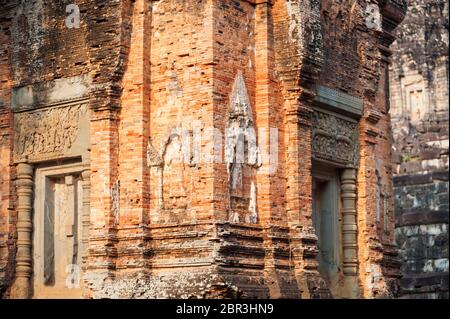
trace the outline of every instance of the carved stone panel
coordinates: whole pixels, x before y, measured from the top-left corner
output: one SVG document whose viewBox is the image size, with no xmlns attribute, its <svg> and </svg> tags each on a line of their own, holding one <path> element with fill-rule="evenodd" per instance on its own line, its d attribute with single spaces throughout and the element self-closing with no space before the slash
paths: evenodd
<svg viewBox="0 0 450 319">
<path fill-rule="evenodd" d="M 358 141 L 357 122 L 339 117 L 330 113 L 321 112 L 316 110 L 313 114 L 312 148 L 312 152 L 315 159 L 330 161 L 339 164 L 349 166 L 356 166 L 358 158 Z"/>
<path fill-rule="evenodd" d="M 14 127 L 15 131 L 14 152 L 14 158 L 16 162 L 24 161 L 35 162 L 57 159 L 68 157 L 80 156 L 87 151 L 89 143 L 89 124 L 88 101 L 72 103 L 26 111 L 14 114 Z"/>
</svg>

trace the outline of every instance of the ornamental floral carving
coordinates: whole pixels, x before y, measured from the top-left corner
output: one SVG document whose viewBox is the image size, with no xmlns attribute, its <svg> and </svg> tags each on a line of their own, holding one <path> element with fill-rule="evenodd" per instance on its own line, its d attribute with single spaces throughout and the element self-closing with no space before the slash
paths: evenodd
<svg viewBox="0 0 450 319">
<path fill-rule="evenodd" d="M 313 122 L 312 149 L 313 155 L 316 159 L 320 159 L 335 162 L 341 164 L 355 166 L 357 165 L 358 154 L 357 123 L 353 121 L 344 119 L 331 114 L 317 111 L 316 110 L 313 114 L 312 124 Z"/>
<path fill-rule="evenodd" d="M 14 117 L 15 139 L 14 151 L 16 161 L 25 160 L 36 160 L 57 158 L 65 155 L 72 147 L 79 134 L 81 119 L 86 115 L 88 107 L 86 103 L 81 103 L 54 107 L 44 108 L 26 112 L 16 113 Z"/>
</svg>

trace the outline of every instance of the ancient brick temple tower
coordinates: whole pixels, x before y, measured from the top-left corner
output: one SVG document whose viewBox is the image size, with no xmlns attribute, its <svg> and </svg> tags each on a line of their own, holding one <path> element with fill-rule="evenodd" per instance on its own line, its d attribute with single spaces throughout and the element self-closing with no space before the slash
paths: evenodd
<svg viewBox="0 0 450 319">
<path fill-rule="evenodd" d="M 172 297 L 371 298 L 395 295 L 399 267 L 393 242 L 394 231 L 390 155 L 390 121 L 388 113 L 387 70 L 393 29 L 404 18 L 406 3 L 400 0 L 185 0 L 142 0 L 0 1 L 0 38 L 0 294 L 12 298 L 78 297 L 137 298 Z"/>
</svg>

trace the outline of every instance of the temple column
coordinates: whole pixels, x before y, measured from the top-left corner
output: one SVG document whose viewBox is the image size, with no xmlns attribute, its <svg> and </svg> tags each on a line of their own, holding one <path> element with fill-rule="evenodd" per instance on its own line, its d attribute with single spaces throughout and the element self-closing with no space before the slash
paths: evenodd
<svg viewBox="0 0 450 319">
<path fill-rule="evenodd" d="M 26 299 L 31 297 L 31 285 L 30 280 L 32 273 L 32 256 L 31 252 L 32 244 L 32 238 L 31 240 L 33 226 L 32 221 L 32 207 L 33 185 L 33 166 L 25 163 L 19 163 L 17 167 L 17 179 L 18 209 L 18 214 L 17 231 L 18 235 L 17 244 L 16 267 L 16 278 L 11 291 L 11 298 L 20 299 Z"/>
<path fill-rule="evenodd" d="M 357 276 L 357 235 L 356 212 L 356 169 L 344 169 L 341 176 L 342 211 L 343 226 L 342 230 L 343 242 L 343 271 L 345 276 Z"/>
<path fill-rule="evenodd" d="M 82 246 L 80 250 L 83 254 L 82 258 L 83 272 L 86 270 L 86 265 L 87 261 L 89 240 L 90 216 L 90 171 L 89 169 L 82 172 L 81 177 L 82 175 L 82 199 L 81 226 L 82 224 L 81 242 Z"/>
<path fill-rule="evenodd" d="M 84 276 L 86 273 L 88 268 L 89 246 L 90 220 L 90 179 L 91 173 L 89 168 L 81 173 L 82 200 L 81 217 L 81 241 L 80 239 L 81 244 L 80 251 L 82 252 L 81 259 L 81 272 L 82 276 L 80 282 L 83 286 L 87 286 L 88 283 L 84 281 Z M 88 294 L 86 290 L 83 290 L 84 297 L 88 297 Z"/>
<path fill-rule="evenodd" d="M 358 298 L 357 283 L 358 262 L 357 255 L 357 243 L 356 196 L 357 198 L 356 189 L 356 169 L 343 169 L 341 176 L 341 186 L 342 208 L 342 234 L 343 258 L 344 289 L 342 293 L 342 298 Z"/>
</svg>

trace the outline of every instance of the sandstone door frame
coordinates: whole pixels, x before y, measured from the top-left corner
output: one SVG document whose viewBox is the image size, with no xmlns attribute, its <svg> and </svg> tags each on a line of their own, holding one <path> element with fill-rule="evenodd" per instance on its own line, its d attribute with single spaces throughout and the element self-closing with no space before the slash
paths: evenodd
<svg viewBox="0 0 450 319">
<path fill-rule="evenodd" d="M 17 190 L 17 252 L 15 258 L 15 279 L 11 289 L 11 298 L 24 299 L 32 297 L 34 283 L 32 282 L 34 269 L 33 260 L 34 237 L 33 230 L 34 226 L 35 200 L 34 195 L 36 178 L 35 173 L 36 168 L 53 165 L 53 169 L 70 165 L 76 165 L 82 177 L 83 198 L 82 203 L 82 215 L 89 217 L 90 213 L 89 203 L 90 193 L 90 135 L 91 111 L 89 105 L 88 89 L 90 80 L 87 75 L 60 79 L 47 83 L 43 88 L 40 83 L 14 89 L 13 94 L 12 106 L 14 119 L 14 161 L 17 172 L 16 186 Z M 83 237 L 84 245 L 88 239 L 87 229 Z M 86 217 L 83 223 L 88 225 L 90 221 Z M 43 96 L 48 97 L 44 102 Z"/>
<path fill-rule="evenodd" d="M 313 168 L 312 172 L 313 182 L 313 215 L 314 225 L 318 239 L 319 258 L 321 254 L 321 236 L 322 232 L 321 228 L 323 219 L 322 210 L 317 211 L 322 207 L 318 205 L 319 198 L 317 196 L 319 192 L 318 187 L 324 188 L 325 194 L 321 194 L 329 197 L 325 199 L 327 208 L 332 210 L 328 217 L 333 219 L 328 221 L 329 225 L 334 232 L 327 235 L 332 236 L 327 238 L 333 242 L 327 244 L 332 248 L 333 254 L 333 261 L 337 262 L 336 269 L 336 276 L 329 277 L 329 269 L 324 269 L 322 262 L 319 262 L 319 268 L 322 276 L 325 276 L 330 286 L 331 293 L 335 292 L 333 288 L 337 285 L 342 274 L 341 270 L 343 259 L 342 232 L 342 206 L 339 174 L 341 167 L 330 165 L 325 166 L 318 161 L 313 161 Z M 328 270 L 325 275 L 324 270 Z"/>
<path fill-rule="evenodd" d="M 313 165 L 332 167 L 337 170 L 339 175 L 338 192 L 340 196 L 340 205 L 339 214 L 341 219 L 339 227 L 341 240 L 340 247 L 342 254 L 340 275 L 343 279 L 339 289 L 341 291 L 338 295 L 345 298 L 356 298 L 360 295 L 358 284 L 358 270 L 359 266 L 357 232 L 357 216 L 358 212 L 356 207 L 357 191 L 356 177 L 359 166 L 359 122 L 363 113 L 364 104 L 362 99 L 332 88 L 316 85 L 315 89 L 316 95 L 313 105 L 312 122 L 312 135 L 311 144 Z"/>
<path fill-rule="evenodd" d="M 358 249 L 357 234 L 357 213 L 356 204 L 357 190 L 356 179 L 357 169 L 315 159 L 313 162 L 314 168 L 311 173 L 313 180 L 317 178 L 329 179 L 331 175 L 328 168 L 324 173 L 320 172 L 320 167 L 326 165 L 334 170 L 336 174 L 335 182 L 337 187 L 338 217 L 337 221 L 338 223 L 337 228 L 340 233 L 336 237 L 340 239 L 340 243 L 338 246 L 338 258 L 340 270 L 338 276 L 341 280 L 336 281 L 336 285 L 340 282 L 336 295 L 346 298 L 357 298 L 359 294 L 357 282 L 359 265 L 357 254 Z M 313 189 L 312 195 L 315 196 Z"/>
<path fill-rule="evenodd" d="M 80 288 L 73 288 L 74 290 L 66 296 L 62 294 L 58 297 L 82 297 L 82 292 L 83 286 L 82 275 L 84 270 L 83 261 L 86 255 L 90 219 L 89 212 L 89 182 L 88 178 L 89 166 L 81 162 L 62 165 L 56 165 L 54 162 L 49 165 L 39 165 L 35 167 L 34 178 L 34 189 L 33 208 L 34 212 L 32 220 L 33 224 L 33 237 L 32 241 L 33 273 L 31 278 L 34 298 L 36 293 L 35 288 L 42 286 L 37 281 L 43 281 L 43 265 L 45 256 L 43 235 L 45 231 L 45 222 L 44 224 L 45 212 L 46 182 L 48 179 L 73 175 L 79 175 L 82 189 L 81 208 L 80 215 L 78 219 L 82 224 L 77 228 L 81 230 L 77 240 L 79 245 L 78 252 L 79 261 L 77 265 L 80 265 L 78 277 Z"/>
</svg>

